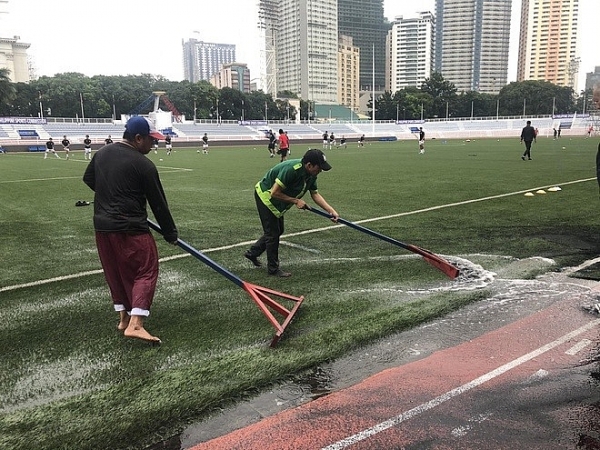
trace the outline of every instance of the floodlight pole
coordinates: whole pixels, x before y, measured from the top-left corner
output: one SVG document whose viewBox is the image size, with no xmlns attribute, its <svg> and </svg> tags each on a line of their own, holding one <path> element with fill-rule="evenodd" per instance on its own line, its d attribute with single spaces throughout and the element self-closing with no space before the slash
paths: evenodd
<svg viewBox="0 0 600 450">
<path fill-rule="evenodd" d="M 80 97 L 81 111 L 82 123 L 84 123 L 85 122 L 84 109 L 83 97 L 81 91 L 80 93 Z"/>
<path fill-rule="evenodd" d="M 375 135 L 375 118 L 376 110 L 375 89 L 375 57 L 374 52 L 375 54 L 375 47 L 373 43 L 372 48 L 372 132 L 373 138 Z"/>
<path fill-rule="evenodd" d="M 42 97 L 41 91 L 38 91 L 39 97 L 40 116 L 41 120 L 42 119 L 44 118 L 43 114 L 43 110 Z"/>
</svg>

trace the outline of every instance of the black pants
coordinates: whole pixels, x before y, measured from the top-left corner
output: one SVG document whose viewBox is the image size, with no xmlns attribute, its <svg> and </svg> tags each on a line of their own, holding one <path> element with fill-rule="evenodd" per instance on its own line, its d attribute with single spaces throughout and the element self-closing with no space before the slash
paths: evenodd
<svg viewBox="0 0 600 450">
<path fill-rule="evenodd" d="M 526 150 L 525 151 L 523 155 L 523 156 L 528 158 L 531 159 L 531 149 L 532 141 L 526 141 L 528 140 L 524 141 Z"/>
<path fill-rule="evenodd" d="M 264 234 L 252 245 L 249 251 L 252 256 L 257 257 L 261 255 L 266 249 L 267 257 L 267 268 L 270 274 L 276 272 L 279 268 L 279 261 L 278 254 L 280 238 L 284 231 L 284 217 L 277 218 L 271 211 L 261 200 L 255 191 L 254 196 L 259 216 L 263 229 Z"/>
</svg>

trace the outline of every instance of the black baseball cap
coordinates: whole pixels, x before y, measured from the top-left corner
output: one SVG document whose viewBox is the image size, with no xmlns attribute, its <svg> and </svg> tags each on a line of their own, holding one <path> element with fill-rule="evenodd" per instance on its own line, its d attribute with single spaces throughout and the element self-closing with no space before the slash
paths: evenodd
<svg viewBox="0 0 600 450">
<path fill-rule="evenodd" d="M 309 162 L 314 165 L 318 165 L 323 171 L 329 171 L 332 167 L 327 161 L 325 154 L 321 150 L 317 149 L 309 149 L 305 154 L 302 159 L 302 161 L 304 164 Z"/>
</svg>

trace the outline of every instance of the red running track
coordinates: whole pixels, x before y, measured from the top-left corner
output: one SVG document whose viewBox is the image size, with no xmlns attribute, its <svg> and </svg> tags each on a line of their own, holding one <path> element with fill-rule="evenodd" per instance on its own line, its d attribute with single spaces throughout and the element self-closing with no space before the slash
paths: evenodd
<svg viewBox="0 0 600 450">
<path fill-rule="evenodd" d="M 562 449 L 570 448 L 600 449 L 600 385 L 593 375 L 594 365 L 579 365 L 579 361 L 599 352 L 598 335 L 600 319 L 581 311 L 576 300 L 567 300 L 555 304 L 544 310 L 465 343 L 435 353 L 424 359 L 381 372 L 359 384 L 265 419 L 255 424 L 193 447 L 193 450 L 232 450 L 236 449 L 289 450 L 315 449 L 338 450 L 347 448 L 364 450 L 419 449 Z"/>
</svg>

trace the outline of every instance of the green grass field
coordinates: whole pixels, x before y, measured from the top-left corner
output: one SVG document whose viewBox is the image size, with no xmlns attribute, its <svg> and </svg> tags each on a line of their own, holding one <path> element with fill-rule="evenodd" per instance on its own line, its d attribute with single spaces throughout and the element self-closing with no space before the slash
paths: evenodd
<svg viewBox="0 0 600 450">
<path fill-rule="evenodd" d="M 158 290 L 147 328 L 164 341 L 159 348 L 123 338 L 116 330 L 117 321 L 100 268 L 94 242 L 91 207 L 75 207 L 76 200 L 93 200 L 93 193 L 80 181 L 86 164 L 80 152 L 67 161 L 36 154 L 0 154 L 0 384 L 0 449 L 140 449 L 176 434 L 184 426 L 227 404 L 377 339 L 439 317 L 490 294 L 485 290 L 427 290 L 455 284 L 414 254 L 347 227 L 335 226 L 321 216 L 293 209 L 286 214 L 286 233 L 280 255 L 283 269 L 293 272 L 290 279 L 276 279 L 251 266 L 241 255 L 261 233 L 252 193 L 254 184 L 274 163 L 262 142 L 259 147 L 213 147 L 208 156 L 182 147 L 167 158 L 164 148 L 147 156 L 157 163 L 172 212 L 183 239 L 244 280 L 306 299 L 275 350 L 268 346 L 275 330 L 244 290 L 157 235 L 162 262 Z M 555 260 L 555 270 L 596 257 L 600 248 L 597 182 L 595 178 L 596 139 L 562 137 L 560 141 L 541 138 L 532 151 L 533 161 L 522 161 L 519 139 L 460 141 L 428 140 L 425 155 L 419 155 L 415 141 L 383 142 L 326 151 L 333 170 L 319 176 L 319 190 L 344 218 L 392 237 L 449 257 L 460 257 L 493 270 L 493 255 L 515 258 L 541 256 Z M 563 190 L 527 198 L 523 193 L 559 185 Z M 308 147 L 292 141 L 292 158 L 300 157 Z M 408 290 L 421 289 L 423 295 L 408 294 Z"/>
</svg>

